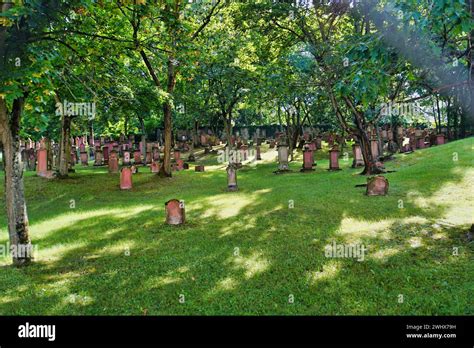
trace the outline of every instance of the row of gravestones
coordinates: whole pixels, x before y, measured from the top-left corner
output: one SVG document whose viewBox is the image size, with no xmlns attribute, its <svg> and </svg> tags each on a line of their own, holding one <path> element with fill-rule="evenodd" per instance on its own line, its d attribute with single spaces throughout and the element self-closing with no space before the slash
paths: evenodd
<svg viewBox="0 0 474 348">
<path fill-rule="evenodd" d="M 133 175 L 138 173 L 138 165 L 143 164 L 138 156 L 138 152 L 134 152 L 137 156 L 135 159 L 135 163 L 131 166 L 123 162 L 123 166 L 120 171 L 120 189 L 125 190 L 133 189 Z M 173 154 L 173 160 L 171 164 L 173 171 L 180 171 L 189 169 L 189 164 L 184 161 L 181 157 L 181 151 L 178 149 L 174 149 Z M 117 153 L 113 150 L 109 156 L 108 163 L 109 173 L 115 173 L 119 172 L 119 167 Z M 159 156 L 159 151 L 157 157 L 153 157 L 150 164 L 150 169 L 152 173 L 159 173 L 161 164 Z M 205 170 L 204 165 L 195 165 L 195 172 L 204 172 Z M 188 158 L 188 160 L 194 161 L 194 158 Z"/>
<path fill-rule="evenodd" d="M 303 152 L 303 164 L 301 172 L 306 172 L 313 171 L 316 164 L 314 160 L 314 151 L 321 148 L 321 142 L 316 139 L 305 144 Z M 385 177 L 379 175 L 374 177 L 368 178 L 366 195 L 387 195 L 389 183 Z M 289 149 L 283 140 L 278 146 L 278 168 L 274 173 L 278 174 L 291 172 L 288 159 L 289 155 Z M 340 153 L 338 145 L 333 145 L 329 151 L 329 166 L 328 170 L 333 171 L 341 170 L 339 166 L 339 155 Z M 360 146 L 358 143 L 352 145 L 353 157 L 352 167 L 362 167 L 365 165 Z M 372 137 L 371 144 L 372 155 L 377 159 L 376 165 L 382 168 L 381 155 L 379 152 L 378 141 Z M 424 148 L 427 146 L 422 135 L 419 141 L 411 147 L 411 152 L 418 148 Z M 446 142 L 443 134 L 437 134 L 435 144 L 442 145 Z"/>
</svg>

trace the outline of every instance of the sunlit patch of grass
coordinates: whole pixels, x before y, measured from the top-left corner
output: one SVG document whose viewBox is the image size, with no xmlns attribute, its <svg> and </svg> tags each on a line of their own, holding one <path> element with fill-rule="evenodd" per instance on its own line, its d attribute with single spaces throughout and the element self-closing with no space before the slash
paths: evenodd
<svg viewBox="0 0 474 348">
<path fill-rule="evenodd" d="M 333 260 L 332 260 L 328 262 L 323 266 L 322 270 L 316 271 L 312 271 L 307 273 L 307 278 L 310 285 L 314 285 L 318 283 L 319 281 L 324 280 L 329 280 L 332 278 L 336 277 L 339 272 L 340 272 L 342 265 L 341 261 Z"/>
<path fill-rule="evenodd" d="M 232 262 L 236 269 L 243 269 L 245 273 L 244 272 L 246 279 L 251 278 L 258 274 L 263 272 L 269 268 L 270 264 L 268 260 L 263 257 L 262 253 L 257 252 L 253 252 L 250 256 L 244 256 L 238 255 L 232 258 Z"/>
<path fill-rule="evenodd" d="M 38 246 L 38 257 L 30 267 L 18 269 L 10 266 L 10 256 L 0 256 L 0 314 L 71 314 L 75 315 L 120 314 L 130 315 L 237 314 L 338 314 L 402 314 L 474 314 L 472 301 L 474 264 L 472 260 L 473 243 L 468 243 L 464 235 L 473 221 L 473 172 L 472 139 L 468 139 L 406 155 L 398 154 L 385 167 L 397 171 L 386 175 L 390 183 L 389 195 L 384 197 L 367 197 L 357 184 L 366 183 L 366 178 L 359 175 L 360 169 L 350 168 L 350 161 L 340 161 L 342 171 L 329 173 L 327 147 L 315 153 L 318 165 L 313 173 L 300 173 L 301 153 L 289 164 L 294 173 L 275 176 L 277 150 L 262 146 L 263 159 L 255 167 L 248 165 L 238 171 L 239 192 L 227 192 L 225 165 L 218 164 L 214 153 L 196 160 L 206 165 L 206 172 L 200 173 L 191 170 L 175 173 L 171 179 L 159 178 L 144 167 L 134 178 L 134 188 L 126 193 L 118 188 L 118 175 L 109 175 L 106 168 L 80 167 L 69 179 L 48 181 L 26 172 L 25 184 L 32 242 Z M 334 242 L 341 244 L 362 244 L 368 248 L 363 262 L 352 258 L 331 259 L 325 256 L 324 246 Z M 184 199 L 186 207 L 186 224 L 178 227 L 165 225 L 164 203 L 171 198 Z M 0 243 L 7 243 L 6 217 L 1 215 Z M 398 293 L 406 296 L 402 306 L 397 301 Z M 178 302 L 179 294 L 186 294 L 186 303 Z M 288 304 L 289 294 L 294 294 L 295 302 Z M 459 154 L 458 162 L 452 160 L 453 151 Z M 0 201 L 0 210 L 5 211 L 4 201 Z M 74 200 L 76 207 L 70 208 L 70 200 Z"/>
</svg>

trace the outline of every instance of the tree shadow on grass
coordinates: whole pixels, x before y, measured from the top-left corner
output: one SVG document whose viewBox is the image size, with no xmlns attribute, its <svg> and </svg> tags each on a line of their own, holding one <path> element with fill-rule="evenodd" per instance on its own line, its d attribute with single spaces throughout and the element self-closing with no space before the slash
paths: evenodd
<svg viewBox="0 0 474 348">
<path fill-rule="evenodd" d="M 74 223 L 51 230 L 35 240 L 44 254 L 31 268 L 19 270 L 4 266 L 4 295 L 0 297 L 0 314 L 335 314 L 464 314 L 474 312 L 468 294 L 472 262 L 467 262 L 473 249 L 460 238 L 460 226 L 433 227 L 448 207 L 442 202 L 434 202 L 428 211 L 405 194 L 415 189 L 429 199 L 445 185 L 463 181 L 461 173 L 452 169 L 433 184 L 420 187 L 415 182 L 403 180 L 403 172 L 390 174 L 391 190 L 388 197 L 368 197 L 353 186 L 362 178 L 342 172 L 329 173 L 320 169 L 309 175 L 297 173 L 279 176 L 272 174 L 273 165 L 264 165 L 239 171 L 240 193 L 225 192 L 225 172 L 180 173 L 163 185 L 164 181 L 150 176 L 137 177 L 136 192 L 122 192 L 105 189 L 97 199 L 80 213 L 95 212 L 92 216 L 75 216 Z M 365 261 L 326 258 L 323 248 L 334 241 L 344 244 L 365 244 L 369 250 Z M 164 226 L 164 201 L 174 197 L 186 200 L 188 223 L 180 227 Z M 102 186 L 113 179 L 106 177 L 89 185 Z M 44 222 L 53 219 L 59 214 L 57 210 L 45 215 Z M 401 197 L 406 200 L 404 210 L 397 207 Z M 460 247 L 457 257 L 452 255 L 453 247 Z M 405 302 L 398 303 L 398 295 L 403 295 Z M 184 295 L 184 303 L 179 303 L 180 295 Z M 296 301 L 290 303 L 291 294 Z"/>
</svg>

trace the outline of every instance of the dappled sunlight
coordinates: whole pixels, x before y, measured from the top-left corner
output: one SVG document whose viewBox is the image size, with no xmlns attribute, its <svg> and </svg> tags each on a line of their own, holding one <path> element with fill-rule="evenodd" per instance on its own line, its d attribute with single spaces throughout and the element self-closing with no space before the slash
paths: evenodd
<svg viewBox="0 0 474 348">
<path fill-rule="evenodd" d="M 233 278 L 231 277 L 227 277 L 217 282 L 217 283 L 215 287 L 208 293 L 210 294 L 214 294 L 222 292 L 235 290 L 239 283 Z"/>
<path fill-rule="evenodd" d="M 395 220 L 391 219 L 382 220 L 377 222 L 362 220 L 350 217 L 344 217 L 341 222 L 340 226 L 335 234 L 340 235 L 344 237 L 346 242 L 358 242 L 362 238 L 366 237 L 371 238 L 378 238 L 386 240 L 390 238 L 390 233 L 389 228 Z"/>
<path fill-rule="evenodd" d="M 145 282 L 144 280 L 143 287 L 146 289 L 151 289 L 161 287 L 180 282 L 184 280 L 186 276 L 185 276 L 191 269 L 187 266 L 181 266 L 175 270 L 171 271 L 164 275 L 157 276 L 153 276 L 149 277 Z"/>
<path fill-rule="evenodd" d="M 255 202 L 252 198 L 242 194 L 239 195 L 227 196 L 214 197 L 210 199 L 206 199 L 209 205 L 206 210 L 202 216 L 204 218 L 212 217 L 216 217 L 220 219 L 224 219 L 237 216 L 243 208 Z"/>
<path fill-rule="evenodd" d="M 368 258 L 371 258 L 379 261 L 383 261 L 384 262 L 389 260 L 389 258 L 401 252 L 401 248 L 385 248 L 372 253 L 370 249 L 369 248 Z"/>
<path fill-rule="evenodd" d="M 310 285 L 315 285 L 318 281 L 331 279 L 337 276 L 340 271 L 342 267 L 341 261 L 337 260 L 331 260 L 323 265 L 322 271 L 313 271 L 307 272 L 306 276 L 308 281 Z"/>
<path fill-rule="evenodd" d="M 8 295 L 2 294 L 4 295 L 0 296 L 0 304 L 6 304 L 15 302 L 20 300 L 21 298 L 21 296 L 19 295 Z M 6 315 L 4 314 L 3 314 L 0 310 L 0 315 Z"/>
<path fill-rule="evenodd" d="M 460 182 L 450 182 L 444 183 L 440 189 L 428 197 L 422 195 L 418 192 L 411 192 L 407 195 L 417 207 L 426 209 L 431 207 L 441 206 L 445 207 L 443 216 L 439 216 L 438 222 L 456 225 L 463 225 L 472 224 L 474 213 L 474 169 L 470 168 L 453 168 L 453 174 L 461 177 Z"/>
<path fill-rule="evenodd" d="M 221 228 L 220 230 L 221 234 L 218 238 L 226 237 L 235 234 L 236 232 L 240 232 L 254 229 L 256 226 L 257 218 L 254 216 L 249 216 L 244 219 L 232 222 L 232 223 L 228 225 Z"/>
<path fill-rule="evenodd" d="M 107 245 L 97 251 L 99 253 L 96 255 L 108 256 L 113 255 L 117 255 L 132 256 L 134 253 L 136 249 L 136 244 L 134 240 L 126 239 L 128 240 L 124 240 L 116 242 L 112 244 Z"/>
<path fill-rule="evenodd" d="M 234 268 L 239 269 L 243 269 L 245 272 L 245 277 L 248 279 L 267 270 L 270 265 L 269 261 L 263 257 L 263 253 L 259 252 L 254 252 L 248 256 L 240 256 L 242 255 L 232 257 L 231 262 L 234 266 Z"/>
<path fill-rule="evenodd" d="M 68 305 L 83 306 L 91 304 L 93 301 L 92 297 L 75 293 L 71 293 L 73 294 L 69 294 L 62 299 L 62 304 L 64 305 Z"/>
<path fill-rule="evenodd" d="M 216 217 L 220 219 L 227 219 L 239 215 L 242 209 L 254 204 L 258 200 L 260 195 L 271 192 L 271 189 L 261 189 L 250 194 L 248 193 L 241 193 L 223 194 L 206 198 L 203 201 L 200 205 L 192 205 L 191 208 L 201 208 L 205 207 L 205 212 L 201 215 L 204 218 Z"/>
<path fill-rule="evenodd" d="M 154 276 L 149 278 L 142 284 L 145 289 L 151 289 L 164 286 L 175 283 L 179 282 L 183 279 L 181 277 L 169 275 L 166 275 L 162 276 Z"/>
<path fill-rule="evenodd" d="M 113 214 L 115 218 L 128 218 L 141 213 L 145 211 L 148 211 L 152 209 L 156 208 L 156 205 L 139 205 L 141 206 L 129 207 L 121 207 L 118 211 L 108 212 Z"/>
<path fill-rule="evenodd" d="M 393 237 L 394 229 L 401 230 L 406 226 L 415 225 L 428 225 L 429 220 L 420 216 L 411 216 L 411 217 L 392 219 L 386 219 L 375 222 L 363 220 L 359 220 L 354 218 L 343 218 L 341 225 L 336 232 L 336 235 L 344 236 L 344 241 L 348 243 L 360 243 L 363 238 L 370 238 L 382 240 L 389 240 Z"/>
<path fill-rule="evenodd" d="M 61 260 L 64 256 L 64 254 L 73 250 L 86 247 L 87 243 L 84 241 L 80 242 L 70 242 L 66 244 L 57 244 L 50 247 L 44 248 L 41 247 L 41 243 L 38 244 L 37 251 L 35 261 L 54 262 Z"/>
<path fill-rule="evenodd" d="M 84 210 L 76 211 L 73 209 L 69 212 L 62 214 L 50 219 L 41 222 L 37 224 L 32 224 L 30 228 L 32 234 L 37 238 L 38 236 L 45 237 L 57 230 L 67 228 L 75 225 L 80 222 L 108 215 L 123 219 L 124 218 L 130 217 L 151 209 L 156 206 L 150 205 L 138 205 L 140 206 L 126 207 L 121 207 L 110 209 L 98 209 L 83 211 Z"/>
<path fill-rule="evenodd" d="M 414 248 L 418 248 L 422 246 L 423 244 L 422 239 L 419 237 L 413 237 L 409 239 L 408 242 L 410 246 L 410 247 Z"/>
</svg>

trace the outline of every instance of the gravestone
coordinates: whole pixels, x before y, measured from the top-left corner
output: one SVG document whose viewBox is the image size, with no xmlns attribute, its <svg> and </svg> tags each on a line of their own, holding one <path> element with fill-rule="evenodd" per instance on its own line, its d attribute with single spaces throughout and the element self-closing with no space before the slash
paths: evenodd
<svg viewBox="0 0 474 348">
<path fill-rule="evenodd" d="M 130 151 L 127 149 L 123 151 L 123 165 L 127 166 L 131 164 L 131 158 Z"/>
<path fill-rule="evenodd" d="M 109 159 L 109 148 L 108 146 L 104 146 L 102 151 L 103 153 L 103 161 L 105 165 L 108 165 Z"/>
<path fill-rule="evenodd" d="M 184 202 L 180 202 L 179 200 L 175 199 L 171 199 L 165 203 L 166 217 L 166 224 L 173 225 L 179 225 L 184 224 L 185 220 L 185 209 Z"/>
<path fill-rule="evenodd" d="M 334 171 L 341 170 L 339 167 L 339 150 L 337 146 L 334 146 L 329 152 L 329 170 Z"/>
<path fill-rule="evenodd" d="M 27 155 L 28 156 L 27 161 L 27 169 L 30 171 L 34 171 L 36 167 L 36 161 L 35 150 L 32 146 L 31 148 L 29 148 Z"/>
<path fill-rule="evenodd" d="M 152 149 L 152 155 L 153 161 L 158 162 L 160 159 L 160 151 L 158 146 L 155 142 L 153 145 L 154 145 Z"/>
<path fill-rule="evenodd" d="M 414 151 L 417 149 L 416 138 L 414 134 L 410 134 L 409 139 L 410 148 L 413 152 Z"/>
<path fill-rule="evenodd" d="M 47 174 L 48 169 L 47 168 L 47 150 L 43 148 L 37 151 L 37 175 L 40 176 L 46 176 Z"/>
<path fill-rule="evenodd" d="M 200 136 L 200 140 L 201 146 L 206 146 L 208 142 L 208 136 L 205 134 L 201 134 Z"/>
<path fill-rule="evenodd" d="M 352 168 L 360 167 L 365 166 L 364 160 L 363 158 L 361 149 L 359 144 L 355 144 L 352 146 L 353 152 L 353 161 Z"/>
<path fill-rule="evenodd" d="M 177 149 L 175 149 L 174 152 L 174 158 L 176 161 L 180 159 L 181 152 Z"/>
<path fill-rule="evenodd" d="M 376 139 L 372 139 L 370 142 L 372 156 L 374 160 L 378 158 L 379 156 L 379 152 L 378 141 Z"/>
<path fill-rule="evenodd" d="M 417 139 L 417 146 L 420 150 L 421 149 L 425 148 L 425 141 L 424 137 L 421 137 Z"/>
<path fill-rule="evenodd" d="M 100 150 L 100 146 L 97 146 L 95 152 L 94 166 L 102 166 L 103 164 L 103 154 L 101 148 Z"/>
<path fill-rule="evenodd" d="M 139 149 L 135 149 L 134 152 L 134 164 L 137 165 L 141 164 L 142 162 L 141 157 L 141 153 Z"/>
<path fill-rule="evenodd" d="M 444 134 L 437 134 L 436 137 L 436 145 L 443 145 L 445 142 L 445 138 Z"/>
<path fill-rule="evenodd" d="M 282 143 L 278 145 L 278 170 L 273 173 L 277 174 L 286 173 L 291 171 L 289 168 L 288 157 L 289 153 L 288 152 L 288 147 L 286 144 Z"/>
<path fill-rule="evenodd" d="M 314 171 L 313 167 L 314 161 L 314 152 L 308 147 L 310 146 L 305 145 L 303 152 L 303 168 L 302 166 L 301 172 Z"/>
<path fill-rule="evenodd" d="M 237 181 L 237 169 L 235 164 L 230 162 L 226 170 L 227 172 L 227 183 L 228 191 L 236 191 L 238 190 Z"/>
<path fill-rule="evenodd" d="M 81 165 L 84 166 L 88 166 L 88 153 L 85 151 L 84 151 L 80 153 Z"/>
<path fill-rule="evenodd" d="M 178 159 L 177 161 L 176 159 L 176 169 L 174 170 L 180 171 L 184 169 L 185 169 L 184 166 L 184 161 L 182 159 Z"/>
<path fill-rule="evenodd" d="M 256 148 L 256 160 L 262 160 L 261 155 L 261 149 L 260 145 L 257 145 Z"/>
<path fill-rule="evenodd" d="M 322 149 L 322 140 L 321 136 L 318 135 L 315 140 L 316 150 Z"/>
<path fill-rule="evenodd" d="M 159 162 L 154 162 L 156 161 L 152 162 L 150 168 L 151 168 L 151 172 L 154 173 L 158 173 L 160 169 L 160 165 Z"/>
<path fill-rule="evenodd" d="M 374 176 L 376 177 L 367 178 L 367 187 L 366 194 L 370 196 L 385 195 L 388 193 L 389 185 L 388 180 L 383 176 Z"/>
<path fill-rule="evenodd" d="M 118 173 L 119 171 L 118 155 L 116 151 L 114 150 L 113 149 L 110 153 L 109 159 L 108 166 L 109 173 Z"/>
<path fill-rule="evenodd" d="M 240 151 L 240 155 L 242 160 L 244 161 L 248 159 L 248 146 L 243 144 L 242 146 L 241 144 Z"/>
<path fill-rule="evenodd" d="M 120 177 L 120 188 L 121 190 L 125 190 L 132 189 L 132 172 L 131 168 L 127 167 L 123 167 L 121 170 Z"/>
</svg>

